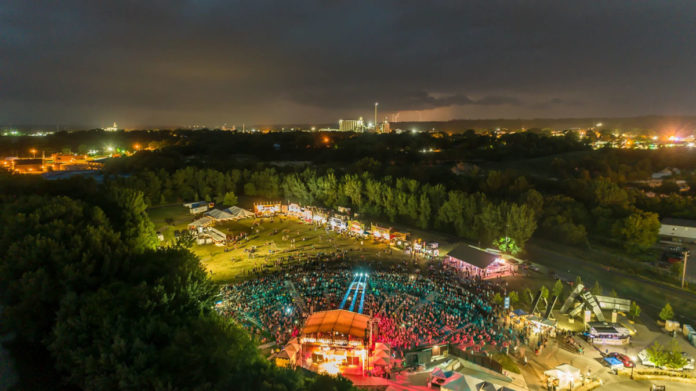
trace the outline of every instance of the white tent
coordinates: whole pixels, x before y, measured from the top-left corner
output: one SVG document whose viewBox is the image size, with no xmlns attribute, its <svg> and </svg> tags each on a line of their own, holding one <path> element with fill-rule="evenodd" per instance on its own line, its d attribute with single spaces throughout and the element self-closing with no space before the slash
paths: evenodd
<svg viewBox="0 0 696 391">
<path fill-rule="evenodd" d="M 189 224 L 189 228 L 196 229 L 202 228 L 205 227 L 210 226 L 214 220 L 214 219 L 208 216 L 205 216 L 200 218 Z"/>
<path fill-rule="evenodd" d="M 216 220 L 228 220 L 235 219 L 233 215 L 225 211 L 217 209 L 212 209 L 205 213 L 206 215 L 211 217 Z"/>
<path fill-rule="evenodd" d="M 579 369 L 568 364 L 562 364 L 553 369 L 545 371 L 544 374 L 550 378 L 558 379 L 558 386 L 560 389 L 567 388 L 571 387 L 571 385 L 579 385 L 582 381 L 582 375 Z"/>
<path fill-rule="evenodd" d="M 224 210 L 224 212 L 226 212 L 230 214 L 234 220 L 237 220 L 251 217 L 255 217 L 254 213 L 251 212 L 242 208 L 235 206 L 233 206 L 229 208 Z"/>
</svg>

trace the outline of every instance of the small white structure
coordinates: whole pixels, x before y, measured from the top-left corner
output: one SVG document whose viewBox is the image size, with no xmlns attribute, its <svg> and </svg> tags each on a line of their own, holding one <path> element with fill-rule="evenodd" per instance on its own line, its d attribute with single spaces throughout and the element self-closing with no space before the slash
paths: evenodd
<svg viewBox="0 0 696 391">
<path fill-rule="evenodd" d="M 570 389 L 582 383 L 582 375 L 579 369 L 568 364 L 562 364 L 553 369 L 545 371 L 544 373 L 551 381 L 558 382 L 557 389 Z"/>
<path fill-rule="evenodd" d="M 661 222 L 659 233 L 659 236 L 672 241 L 681 242 L 696 242 L 696 220 L 692 220 L 677 218 L 664 218 Z"/>
<path fill-rule="evenodd" d="M 188 229 L 193 229 L 200 233 L 202 229 L 208 227 L 213 224 L 214 220 L 212 217 L 208 216 L 204 216 L 196 220 L 188 225 Z"/>
<path fill-rule="evenodd" d="M 227 239 L 226 235 L 222 232 L 214 228 L 210 227 L 206 229 L 206 234 L 209 235 L 213 242 L 217 245 L 221 246 L 225 244 Z"/>
<path fill-rule="evenodd" d="M 211 206 L 210 202 L 204 201 L 198 201 L 196 202 L 186 203 L 182 206 L 189 208 L 189 213 L 192 214 L 196 214 L 203 213 L 209 210 Z"/>
</svg>

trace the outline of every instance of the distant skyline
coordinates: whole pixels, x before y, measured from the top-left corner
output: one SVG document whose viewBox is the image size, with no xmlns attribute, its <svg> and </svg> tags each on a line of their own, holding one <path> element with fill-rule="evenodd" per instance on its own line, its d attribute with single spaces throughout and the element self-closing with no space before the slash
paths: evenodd
<svg viewBox="0 0 696 391">
<path fill-rule="evenodd" d="M 0 71 L 0 124 L 72 124 L 91 127 L 110 126 L 115 120 L 122 128 L 203 124 L 210 126 L 252 124 L 331 123 L 360 116 L 372 121 L 375 100 L 380 102 L 379 120 L 424 121 L 477 118 L 623 117 L 652 114 L 696 115 L 696 2 L 692 1 L 455 1 L 266 1 L 101 1 L 65 0 L 60 2 L 8 0 L 0 3 Z"/>
</svg>

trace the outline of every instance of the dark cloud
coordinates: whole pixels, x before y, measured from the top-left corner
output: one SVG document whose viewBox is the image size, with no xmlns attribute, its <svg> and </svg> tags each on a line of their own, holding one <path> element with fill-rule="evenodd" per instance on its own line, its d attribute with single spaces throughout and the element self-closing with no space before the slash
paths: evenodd
<svg viewBox="0 0 696 391">
<path fill-rule="evenodd" d="M 321 122 L 369 114 L 375 100 L 386 114 L 402 113 L 400 119 L 449 119 L 455 117 L 532 117 L 636 115 L 650 113 L 696 114 L 696 90 L 693 66 L 696 61 L 696 1 L 678 1 L 482 1 L 308 1 L 228 0 L 110 1 L 64 0 L 60 2 L 9 0 L 0 3 L 0 123 L 49 123 L 64 122 L 103 125 L 115 120 L 129 127 L 156 124 L 287 122 Z"/>
</svg>

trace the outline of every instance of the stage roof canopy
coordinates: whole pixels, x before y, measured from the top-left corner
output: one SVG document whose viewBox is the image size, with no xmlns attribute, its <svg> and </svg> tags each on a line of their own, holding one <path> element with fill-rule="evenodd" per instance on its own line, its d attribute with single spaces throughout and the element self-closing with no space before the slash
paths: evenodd
<svg viewBox="0 0 696 391">
<path fill-rule="evenodd" d="M 323 333 L 338 332 L 347 335 L 359 338 L 364 338 L 368 327 L 369 316 L 346 310 L 331 310 L 313 313 L 306 321 L 301 333 L 305 335 L 317 333 Z"/>
</svg>

